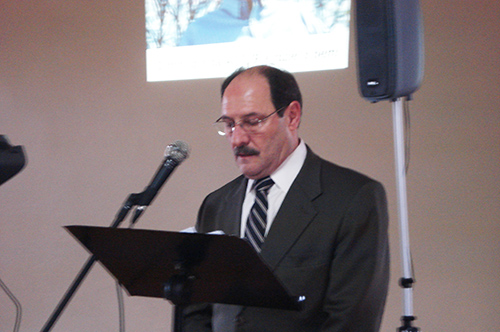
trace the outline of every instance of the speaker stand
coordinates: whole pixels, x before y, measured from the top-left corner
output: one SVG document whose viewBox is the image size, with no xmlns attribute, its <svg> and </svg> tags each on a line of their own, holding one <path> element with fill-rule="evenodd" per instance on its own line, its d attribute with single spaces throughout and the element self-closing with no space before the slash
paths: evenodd
<svg viewBox="0 0 500 332">
<path fill-rule="evenodd" d="M 412 286 L 414 282 L 411 263 L 411 258 L 408 223 L 408 215 L 406 190 L 406 164 L 405 151 L 404 128 L 404 112 L 402 99 L 400 98 L 392 101 L 395 159 L 396 179 L 398 203 L 398 213 L 400 229 L 401 259 L 402 257 L 403 276 L 400 280 L 400 285 L 403 289 L 403 296 L 404 308 L 401 320 L 403 324 L 397 331 L 402 332 L 416 332 L 420 330 L 416 327 L 412 327 L 412 321 L 416 320 L 413 314 L 413 293 Z"/>
</svg>

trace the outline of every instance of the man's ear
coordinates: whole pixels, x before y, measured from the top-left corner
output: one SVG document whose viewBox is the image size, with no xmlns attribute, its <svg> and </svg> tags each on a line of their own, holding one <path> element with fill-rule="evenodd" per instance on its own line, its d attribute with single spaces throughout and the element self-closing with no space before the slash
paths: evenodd
<svg viewBox="0 0 500 332">
<path fill-rule="evenodd" d="M 290 103 L 287 110 L 289 119 L 289 125 L 292 129 L 296 129 L 299 127 L 301 119 L 301 107 L 299 102 L 297 101 L 292 101 L 294 102 Z"/>
</svg>

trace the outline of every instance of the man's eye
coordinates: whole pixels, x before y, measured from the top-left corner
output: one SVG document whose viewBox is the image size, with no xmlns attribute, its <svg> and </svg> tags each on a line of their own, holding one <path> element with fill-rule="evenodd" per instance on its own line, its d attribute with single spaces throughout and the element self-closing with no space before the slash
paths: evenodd
<svg viewBox="0 0 500 332">
<path fill-rule="evenodd" d="M 244 123 L 250 126 L 255 126 L 257 125 L 262 121 L 258 118 L 249 118 L 244 120 Z"/>
</svg>

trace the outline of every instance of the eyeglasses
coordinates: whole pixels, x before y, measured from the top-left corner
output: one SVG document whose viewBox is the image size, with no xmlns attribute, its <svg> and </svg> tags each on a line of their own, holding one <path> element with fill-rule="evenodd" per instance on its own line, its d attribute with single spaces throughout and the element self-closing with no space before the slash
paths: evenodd
<svg viewBox="0 0 500 332">
<path fill-rule="evenodd" d="M 258 115 L 245 117 L 241 120 L 237 122 L 230 118 L 223 116 L 216 120 L 214 124 L 219 135 L 223 136 L 230 135 L 233 133 L 238 124 L 245 132 L 249 134 L 253 134 L 258 133 L 261 129 L 266 119 L 279 112 L 287 108 L 289 106 L 285 106 L 278 109 L 268 115 L 263 117 Z"/>
</svg>

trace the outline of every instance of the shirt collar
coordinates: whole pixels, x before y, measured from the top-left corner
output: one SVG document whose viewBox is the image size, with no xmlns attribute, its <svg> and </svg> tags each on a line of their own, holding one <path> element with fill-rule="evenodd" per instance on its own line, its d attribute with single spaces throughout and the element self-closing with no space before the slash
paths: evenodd
<svg viewBox="0 0 500 332">
<path fill-rule="evenodd" d="M 288 191 L 299 172 L 303 165 L 307 154 L 307 149 L 304 141 L 301 139 L 299 144 L 296 149 L 292 152 L 278 168 L 275 172 L 271 174 L 271 178 L 274 182 L 276 187 L 285 192 L 289 192 Z M 247 186 L 247 193 L 252 190 L 255 180 L 249 179 Z"/>
</svg>

